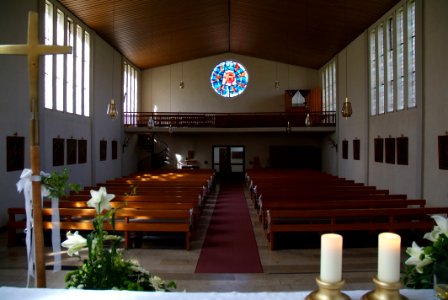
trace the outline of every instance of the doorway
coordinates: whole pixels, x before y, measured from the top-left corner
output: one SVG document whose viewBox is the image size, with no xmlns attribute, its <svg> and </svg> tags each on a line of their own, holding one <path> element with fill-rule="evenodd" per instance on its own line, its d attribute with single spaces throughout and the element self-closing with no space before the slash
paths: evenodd
<svg viewBox="0 0 448 300">
<path fill-rule="evenodd" d="M 213 168 L 219 178 L 244 179 L 245 167 L 245 150 L 244 146 L 240 145 L 214 145 L 213 148 Z"/>
</svg>

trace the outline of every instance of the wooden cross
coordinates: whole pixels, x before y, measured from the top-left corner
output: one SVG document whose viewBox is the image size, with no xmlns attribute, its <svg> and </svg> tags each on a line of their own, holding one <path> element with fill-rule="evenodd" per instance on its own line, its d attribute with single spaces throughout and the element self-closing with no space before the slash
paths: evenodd
<svg viewBox="0 0 448 300">
<path fill-rule="evenodd" d="M 0 45 L 0 54 L 25 55 L 28 57 L 29 78 L 29 95 L 31 115 L 30 130 L 30 158 L 32 173 L 33 176 L 40 176 L 40 159 L 39 136 L 39 117 L 38 82 L 39 56 L 44 55 L 63 54 L 67 54 L 71 53 L 71 47 L 39 44 L 38 37 L 38 13 L 30 11 L 28 17 L 28 37 L 27 44 L 17 45 Z M 39 181 L 32 181 L 33 212 L 34 226 L 35 250 L 36 287 L 46 287 L 45 265 L 44 244 L 43 234 L 41 192 L 41 185 Z"/>
</svg>

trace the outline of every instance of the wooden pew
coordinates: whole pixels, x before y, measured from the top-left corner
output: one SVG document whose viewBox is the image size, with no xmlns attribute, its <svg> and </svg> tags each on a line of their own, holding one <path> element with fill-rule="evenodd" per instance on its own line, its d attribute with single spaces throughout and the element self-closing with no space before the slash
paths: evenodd
<svg viewBox="0 0 448 300">
<path fill-rule="evenodd" d="M 389 190 L 382 190 L 372 186 L 366 186 L 361 183 L 355 183 L 354 181 L 315 171 L 290 170 L 288 171 L 268 171 L 254 172 L 256 176 L 251 172 L 247 171 L 247 180 L 250 180 L 249 185 L 254 206 L 257 207 L 261 197 L 265 199 L 294 199 L 302 198 L 311 200 L 344 199 L 371 198 L 369 197 L 382 198 L 389 194 Z"/>
<path fill-rule="evenodd" d="M 194 199 L 198 202 L 198 206 L 202 207 L 206 198 L 206 194 L 203 189 L 195 187 L 196 188 L 187 188 L 171 189 L 167 187 L 149 188 L 137 188 L 137 195 L 129 195 L 131 191 L 130 187 L 122 188 L 106 187 L 108 194 L 115 194 L 116 197 L 122 197 L 139 196 L 144 197 L 147 199 L 160 199 L 161 202 L 162 199 L 175 198 L 187 198 Z M 97 190 L 101 187 L 87 187 L 77 193 L 73 192 L 69 195 L 73 196 L 80 195 L 90 196 L 90 190 Z"/>
<path fill-rule="evenodd" d="M 267 236 L 271 250 L 275 249 L 275 234 L 283 232 L 289 233 L 300 232 L 317 232 L 321 233 L 326 232 L 355 231 L 386 231 L 409 230 L 421 230 L 430 231 L 435 224 L 429 215 L 438 214 L 448 215 L 448 207 L 427 207 L 425 208 L 389 208 L 367 209 L 341 209 L 329 210 L 325 209 L 319 210 L 277 210 L 267 211 Z"/>
<path fill-rule="evenodd" d="M 196 187 L 205 185 L 208 189 L 213 185 L 215 176 L 214 171 L 210 170 L 196 170 L 191 172 L 182 170 L 175 170 L 173 171 L 165 171 L 146 173 L 141 173 L 106 181 L 106 185 L 110 183 L 124 183 L 128 184 L 139 185 L 144 184 L 158 186 L 156 185 L 171 186 L 196 186 Z"/>
<path fill-rule="evenodd" d="M 160 194 L 156 196 L 148 195 L 136 195 L 124 196 L 116 195 L 114 199 L 110 202 L 113 203 L 115 202 L 120 203 L 134 203 L 132 202 L 139 203 L 188 203 L 192 205 L 196 211 L 199 207 L 200 202 L 198 197 L 192 196 L 187 196 L 181 195 L 177 196 Z M 60 200 L 63 201 L 83 201 L 87 202 L 91 197 L 90 195 L 71 195 Z"/>
<path fill-rule="evenodd" d="M 149 194 L 131 195 L 127 196 L 123 195 L 116 195 L 112 202 L 150 202 L 181 203 L 190 203 L 196 208 L 194 209 L 199 209 L 203 205 L 202 198 L 197 195 L 193 194 L 188 195 L 182 194 L 158 193 L 153 194 Z M 81 193 L 79 194 L 70 195 L 67 197 L 63 198 L 63 200 L 70 201 L 88 201 L 91 197 L 90 193 Z"/>
<path fill-rule="evenodd" d="M 117 230 L 125 231 L 126 237 L 133 227 L 138 231 L 143 231 L 143 228 L 149 229 L 154 228 L 162 232 L 168 225 L 172 215 L 175 211 L 188 211 L 188 224 L 191 231 L 197 221 L 205 198 L 211 189 L 214 182 L 214 170 L 208 170 L 160 170 L 149 173 L 138 173 L 131 176 L 109 180 L 103 185 L 98 185 L 94 187 L 86 187 L 77 194 L 73 193 L 69 196 L 62 198 L 59 202 L 60 212 L 89 214 L 90 208 L 86 208 L 86 203 L 91 198 L 90 189 L 98 190 L 101 186 L 105 186 L 108 192 L 117 195 L 110 204 L 114 207 L 120 207 L 119 215 L 125 210 L 129 217 L 123 216 L 124 219 L 128 219 L 132 216 L 148 220 L 148 214 L 158 212 L 159 220 L 168 219 L 158 225 L 153 222 L 144 222 L 149 224 L 136 225 L 131 222 L 126 226 L 119 222 Z M 11 208 L 7 210 L 9 215 L 8 230 L 8 245 L 14 245 L 17 229 L 25 229 L 25 221 L 19 219 L 26 214 L 24 208 Z M 132 185 L 136 185 L 138 195 L 124 196 L 132 192 Z M 190 231 L 188 231 L 187 248 L 189 248 Z M 50 203 L 44 200 L 44 206 L 49 207 Z M 78 223 L 70 226 L 86 226 Z M 180 225 L 171 225 L 173 230 Z M 146 216 L 140 216 L 143 212 Z M 161 215 L 162 210 L 165 214 Z"/>
<path fill-rule="evenodd" d="M 124 232 L 126 248 L 130 245 L 129 234 L 131 232 L 172 233 L 185 233 L 186 249 L 190 250 L 191 225 L 192 211 L 187 209 L 169 210 L 165 209 L 163 210 L 122 208 L 116 211 L 115 227 L 115 231 Z M 96 210 L 91 208 L 59 208 L 60 220 L 60 226 L 61 230 L 93 230 L 92 220 L 96 215 Z M 21 220 L 16 220 L 16 216 L 26 212 L 22 209 L 14 208 L 7 209 L 10 216 L 8 224 L 9 230 L 22 229 L 26 226 L 25 221 Z M 52 208 L 43 208 L 42 211 L 44 229 L 52 229 L 51 217 L 52 213 Z M 105 230 L 112 230 L 111 224 L 105 223 Z M 10 236 L 11 241 L 15 240 L 15 231 L 14 236 Z M 10 217 L 14 214 L 14 218 Z"/>
<path fill-rule="evenodd" d="M 396 208 L 425 207 L 427 201 L 423 199 L 391 199 L 363 199 L 327 200 L 314 201 L 310 200 L 296 201 L 277 201 L 267 202 L 265 206 L 261 201 L 258 212 L 260 220 L 265 229 L 267 225 L 266 218 L 266 213 L 269 209 L 271 211 L 278 210 L 308 210 L 325 209 L 329 210 L 336 209 L 359 209 L 363 208 L 365 209 L 369 208 L 373 209 L 382 208 Z"/>
<path fill-rule="evenodd" d="M 407 195 L 389 195 L 388 190 L 372 190 L 344 189 L 339 190 L 323 189 L 323 190 L 309 191 L 303 192 L 289 191 L 277 192 L 273 191 L 268 193 L 264 193 L 253 199 L 253 204 L 255 208 L 259 208 L 262 203 L 267 204 L 267 202 L 284 201 L 294 202 L 315 201 L 345 200 L 368 199 L 376 200 L 383 199 L 406 199 Z"/>
</svg>

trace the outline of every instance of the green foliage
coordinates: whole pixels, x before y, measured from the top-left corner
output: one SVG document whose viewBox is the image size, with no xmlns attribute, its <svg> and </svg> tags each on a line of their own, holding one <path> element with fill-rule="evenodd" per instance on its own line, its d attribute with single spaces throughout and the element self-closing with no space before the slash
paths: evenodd
<svg viewBox="0 0 448 300">
<path fill-rule="evenodd" d="M 434 261 L 441 262 L 448 262 L 448 237 L 443 233 L 441 234 L 440 234 L 438 239 L 431 245 L 425 248 L 425 255 L 430 255 L 433 259 Z"/>
<path fill-rule="evenodd" d="M 151 275 L 139 266 L 130 261 L 124 260 L 121 251 L 114 254 L 104 249 L 100 259 L 91 261 L 86 259 L 80 269 L 67 273 L 66 278 L 67 288 L 95 289 L 99 290 L 110 289 L 144 291 L 169 290 L 176 287 L 173 282 L 166 283 L 162 282 L 158 283 Z"/>
<path fill-rule="evenodd" d="M 403 282 L 405 286 L 409 288 L 420 289 L 433 289 L 434 269 L 434 264 L 441 264 L 448 265 L 448 238 L 446 234 L 440 233 L 435 241 L 431 244 L 423 248 L 423 251 L 419 258 L 422 262 L 426 258 L 431 258 L 431 263 L 423 267 L 423 269 L 421 273 L 417 271 L 416 265 L 409 265 L 405 264 L 403 271 Z"/>
<path fill-rule="evenodd" d="M 423 273 L 419 273 L 414 266 L 405 265 L 403 272 L 403 280 L 404 284 L 407 288 L 418 289 L 432 289 L 433 285 L 433 271 L 432 264 L 423 269 Z"/>
<path fill-rule="evenodd" d="M 114 229 L 115 210 L 113 209 L 103 214 L 97 215 L 93 221 L 94 230 L 87 236 L 88 258 L 84 260 L 82 266 L 76 270 L 67 273 L 65 279 L 67 288 L 89 289 L 100 290 L 112 289 L 142 291 L 168 291 L 177 287 L 174 282 L 165 282 L 158 277 L 152 275 L 147 271 L 136 261 L 124 259 L 124 253 L 118 247 L 122 241 L 121 237 L 114 235 L 110 235 L 103 228 L 104 223 L 109 222 Z"/>
<path fill-rule="evenodd" d="M 68 183 L 69 175 L 69 171 L 65 167 L 61 173 L 56 172 L 52 172 L 49 176 L 42 176 L 42 184 L 46 187 L 49 192 L 49 198 L 62 198 L 65 194 L 71 190 L 78 192 L 80 189 L 80 184 Z"/>
</svg>

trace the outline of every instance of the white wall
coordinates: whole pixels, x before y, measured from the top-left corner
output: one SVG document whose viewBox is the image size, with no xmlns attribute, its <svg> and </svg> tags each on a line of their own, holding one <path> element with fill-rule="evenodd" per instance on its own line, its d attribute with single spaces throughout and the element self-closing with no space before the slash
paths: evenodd
<svg viewBox="0 0 448 300">
<path fill-rule="evenodd" d="M 159 112 L 284 112 L 284 90 L 289 89 L 312 89 L 318 86 L 318 70 L 284 64 L 266 60 L 228 53 L 175 64 L 142 71 L 142 111 L 148 112 L 153 111 L 156 105 Z M 260 158 L 262 167 L 268 167 L 269 145 L 315 145 L 319 147 L 322 143 L 322 136 L 311 138 L 305 135 L 289 136 L 285 133 L 268 134 L 247 134 L 243 133 L 206 135 L 208 134 L 191 135 L 179 133 L 175 133 L 171 136 L 165 135 L 161 137 L 170 147 L 172 154 L 177 153 L 181 154 L 185 157 L 188 150 L 194 150 L 196 159 L 200 162 L 202 168 L 212 168 L 211 161 L 212 145 L 244 145 L 246 152 L 246 168 L 252 168 L 250 163 L 256 155 Z M 230 100 L 223 98 L 214 92 L 210 85 L 210 75 L 215 65 L 222 61 L 231 59 L 236 60 L 245 66 L 249 74 L 249 84 L 243 94 Z M 322 162 L 325 172 L 335 173 L 334 165 Z M 185 84 L 184 90 L 179 88 L 179 83 L 182 79 Z M 281 86 L 276 90 L 274 83 L 277 78 Z M 209 165 L 205 165 L 203 161 L 208 161 Z M 328 152 L 335 152 L 334 149 Z"/>
<path fill-rule="evenodd" d="M 6 172 L 6 137 L 16 134 L 25 137 L 25 167 L 30 167 L 29 152 L 29 128 L 30 110 L 28 92 L 28 75 L 27 58 L 24 56 L 0 55 L 0 140 L 0 189 L 1 193 L 0 208 L 0 226 L 7 224 L 7 208 L 10 207 L 24 206 L 24 200 L 23 195 L 19 195 L 15 184 L 19 179 L 21 171 Z M 0 10 L 1 14 L 0 21 L 0 44 L 22 44 L 26 43 L 27 37 L 27 31 L 28 11 L 32 10 L 37 11 L 37 1 L 0 1 Z M 5 30 L 9 28 L 14 28 L 14 30 Z"/>
<path fill-rule="evenodd" d="M 417 79 L 417 107 L 375 116 L 369 116 L 369 141 L 370 145 L 369 158 L 369 184 L 374 185 L 380 188 L 388 189 L 393 193 L 407 194 L 411 198 L 422 198 L 422 187 L 421 183 L 422 173 L 422 129 L 423 123 L 422 116 L 424 99 L 422 99 L 422 76 L 421 41 L 425 39 L 421 29 L 421 5 L 422 1 L 416 1 L 417 34 L 416 51 Z M 374 139 L 378 137 L 384 138 L 391 137 L 396 138 L 402 136 L 408 138 L 408 165 L 389 164 L 385 162 L 385 156 L 383 163 L 374 162 Z M 427 157 L 423 159 L 434 159 Z M 368 83 L 365 88 L 368 90 Z"/>
<path fill-rule="evenodd" d="M 431 201 L 431 205 L 448 205 L 448 170 L 440 170 L 438 164 L 438 136 L 446 135 L 448 130 L 448 93 L 447 89 L 448 77 L 448 20 L 446 16 L 448 9 L 448 1 L 442 0 L 434 0 L 430 1 L 424 1 L 424 40 L 423 55 L 425 64 L 423 73 L 424 75 L 424 139 L 423 137 L 424 148 L 423 197 Z"/>
<path fill-rule="evenodd" d="M 368 65 L 368 35 L 366 30 L 346 48 L 338 54 L 338 99 L 340 112 L 347 93 L 352 105 L 354 115 L 346 120 L 338 113 L 338 143 L 339 147 L 338 160 L 338 175 L 346 178 L 376 186 L 382 189 L 389 189 L 391 193 L 407 194 L 410 198 L 420 198 L 420 176 L 421 170 L 418 160 L 418 156 L 421 152 L 419 148 L 419 137 L 421 137 L 419 122 L 420 108 L 370 117 L 369 113 L 368 76 L 369 72 Z M 405 136 L 409 138 L 409 165 L 403 166 L 394 164 L 378 163 L 374 162 L 374 138 L 379 137 L 385 138 Z M 360 160 L 353 160 L 353 139 L 359 138 L 361 143 Z M 347 140 L 349 144 L 348 151 L 348 159 L 342 159 L 342 140 Z"/>
<path fill-rule="evenodd" d="M 448 127 L 448 95 L 446 88 L 448 73 L 448 22 L 445 15 L 448 10 L 448 2 L 444 0 L 420 1 L 416 3 L 423 8 L 423 27 L 418 29 L 418 64 L 421 68 L 417 72 L 419 98 L 416 109 L 375 117 L 369 117 L 367 50 L 367 32 L 363 33 L 338 55 L 338 112 L 345 98 L 345 78 L 348 78 L 348 94 L 353 107 L 353 116 L 347 120 L 339 118 L 337 131 L 330 136 L 338 145 L 338 151 L 330 146 L 329 135 L 311 139 L 305 136 L 298 136 L 294 139 L 280 134 L 276 136 L 239 134 L 225 136 L 221 135 L 173 135 L 164 137 L 174 146 L 172 152 L 179 152 L 185 155 L 188 150 L 194 150 L 201 165 L 207 160 L 211 168 L 211 144 L 244 144 L 246 148 L 246 168 L 255 155 L 261 157 L 262 166 L 268 166 L 268 145 L 276 144 L 322 145 L 323 171 L 390 190 L 394 193 L 403 193 L 411 197 L 423 197 L 432 205 L 448 205 L 448 170 L 439 170 L 437 136 L 446 134 Z M 318 85 L 318 71 L 240 55 L 227 53 L 143 71 L 142 86 L 142 111 L 152 111 L 155 104 L 160 112 L 231 112 L 284 111 L 284 89 L 311 89 Z M 52 171 L 52 139 L 58 135 L 62 138 L 84 138 L 88 140 L 88 164 L 69 166 L 72 175 L 71 180 L 83 184 L 92 184 L 136 171 L 137 162 L 134 152 L 137 137 L 129 135 L 129 142 L 123 153 L 121 146 L 125 139 L 120 121 L 110 121 L 104 112 L 112 95 L 121 108 L 121 92 L 120 55 L 105 42 L 93 34 L 94 49 L 93 58 L 91 119 L 45 110 L 41 107 L 41 166 L 46 171 Z M 8 207 L 23 206 L 23 196 L 17 193 L 15 185 L 20 175 L 20 171 L 6 172 L 6 137 L 15 134 L 25 137 L 25 167 L 29 167 L 29 113 L 26 58 L 0 55 L 0 142 L 0 171 L 2 198 L 0 202 L 0 226 L 6 225 L 6 211 Z M 249 71 L 249 84 L 246 92 L 239 97 L 229 101 L 215 94 L 209 84 L 210 72 L 217 63 L 226 59 L 234 59 L 242 63 Z M 14 1 L 0 1 L 0 28 L 15 28 L 0 31 L 0 44 L 16 44 L 26 42 L 28 10 L 37 10 L 37 1 L 22 0 Z M 374 163 L 374 137 L 389 137 L 405 136 L 409 137 L 409 165 L 404 166 Z M 99 142 L 102 138 L 108 141 L 107 161 L 99 162 Z M 353 161 L 352 145 L 355 137 L 361 140 L 361 160 Z M 111 161 L 111 140 L 118 140 L 118 160 Z M 341 159 L 343 139 L 349 140 L 349 160 Z M 274 89 L 274 82 L 277 78 L 280 82 L 280 89 Z M 182 78 L 186 88 L 180 89 L 178 85 Z M 345 56 L 348 60 L 346 71 Z"/>
<path fill-rule="evenodd" d="M 41 99 L 39 106 L 41 169 L 47 172 L 59 171 L 66 166 L 70 171 L 70 181 L 85 185 L 90 185 L 127 174 L 135 171 L 135 167 L 123 166 L 122 145 L 124 137 L 121 119 L 121 55 L 93 33 L 91 37 L 93 45 L 92 63 L 91 117 L 84 117 L 45 109 Z M 29 149 L 29 130 L 30 109 L 28 95 L 28 69 L 26 57 L 6 55 L 0 55 L 0 88 L 2 92 L 0 96 L 0 180 L 0 189 L 2 193 L 2 198 L 0 202 L 0 227 L 7 224 L 7 207 L 24 207 L 24 197 L 16 191 L 16 183 L 19 179 L 22 170 L 6 172 L 6 137 L 16 134 L 25 137 L 25 157 L 24 168 L 30 168 Z M 25 44 L 27 37 L 27 19 L 29 10 L 38 11 L 37 1 L 23 0 L 15 0 L 0 1 L 0 27 L 6 29 L 0 31 L 0 44 Z M 52 140 L 57 137 L 67 139 L 71 138 L 87 140 L 87 163 L 53 167 L 53 161 Z M 112 121 L 106 116 L 107 104 L 113 95 L 119 109 L 119 119 Z M 100 139 L 106 139 L 108 144 L 106 161 L 99 161 L 99 143 Z M 111 143 L 113 139 L 118 142 L 117 160 L 111 160 Z M 40 85 L 39 97 L 43 99 L 43 91 Z"/>
<path fill-rule="evenodd" d="M 124 141 L 122 118 L 122 103 L 121 56 L 103 40 L 95 35 L 93 60 L 94 64 L 93 73 L 93 94 L 92 98 L 93 102 L 92 120 L 93 124 L 92 133 L 92 159 L 93 163 L 92 173 L 94 183 L 100 183 L 104 182 L 108 179 L 120 177 L 122 170 L 122 145 Z M 107 106 L 111 99 L 114 98 L 118 111 L 118 116 L 115 120 L 111 120 L 107 115 Z M 107 140 L 107 159 L 101 162 L 99 157 L 100 151 L 99 146 L 101 140 Z M 114 140 L 118 142 L 117 156 L 117 160 L 112 160 L 112 150 L 111 145 Z"/>
<path fill-rule="evenodd" d="M 369 118 L 370 122 L 370 141 L 369 174 L 370 184 L 382 188 L 387 188 L 393 193 L 407 194 L 410 198 L 420 198 L 420 177 L 421 169 L 419 166 L 419 156 L 421 145 L 418 140 L 421 133 L 417 126 L 418 122 L 419 108 Z M 384 163 L 379 163 L 374 161 L 374 139 L 378 137 L 385 138 L 390 137 L 394 138 L 403 136 L 408 137 L 408 165 L 387 164 L 384 156 Z"/>
<path fill-rule="evenodd" d="M 425 198 L 430 206 L 441 205 L 448 205 L 448 170 L 440 170 L 438 166 L 438 151 L 437 136 L 446 134 L 448 127 L 448 94 L 446 90 L 446 78 L 448 78 L 448 22 L 445 15 L 448 10 L 448 2 L 440 0 L 432 1 L 416 1 L 417 9 L 424 12 L 421 16 L 417 13 L 417 23 L 422 25 L 417 27 L 417 107 L 399 112 L 370 117 L 369 112 L 367 53 L 367 31 L 362 34 L 338 55 L 338 65 L 339 111 L 345 98 L 345 52 L 348 48 L 348 91 L 353 107 L 353 116 L 347 120 L 343 120 L 338 113 L 338 176 L 361 181 L 380 188 L 389 189 L 392 193 L 407 194 L 409 198 Z M 378 163 L 374 162 L 374 140 L 377 136 L 384 138 L 406 136 L 409 142 L 409 164 L 404 166 L 395 164 Z M 352 161 L 352 140 L 355 136 L 361 139 L 361 161 L 357 162 Z M 349 141 L 349 160 L 341 160 L 341 142 L 344 138 Z"/>
<path fill-rule="evenodd" d="M 317 137 L 304 133 L 289 133 L 285 132 L 267 133 L 214 133 L 210 134 L 202 133 L 183 133 L 177 132 L 175 128 L 173 134 L 163 133 L 156 134 L 156 138 L 168 144 L 171 151 L 171 160 L 172 164 L 169 168 L 176 168 L 176 163 L 175 154 L 180 154 L 185 159 L 190 149 L 195 153 L 194 159 L 198 161 L 200 168 L 207 169 L 212 168 L 212 147 L 218 145 L 227 145 L 236 146 L 243 145 L 245 148 L 245 168 L 249 169 L 253 168 L 252 162 L 256 156 L 260 159 L 261 167 L 264 168 L 270 167 L 269 160 L 269 146 L 312 146 L 318 148 L 321 146 L 323 137 Z"/>
<path fill-rule="evenodd" d="M 151 69 L 144 70 L 142 76 L 142 111 L 152 112 L 155 104 L 160 112 L 284 112 L 284 89 L 312 89 L 318 86 L 317 70 L 278 63 L 270 61 L 229 53 Z M 238 61 L 245 66 L 249 74 L 249 83 L 244 93 L 235 98 L 228 100 L 215 93 L 210 85 L 210 76 L 213 69 L 219 62 L 231 59 Z M 280 82 L 280 88 L 276 89 L 273 84 L 277 78 Z M 184 90 L 179 88 L 179 82 L 183 79 L 185 86 Z"/>
<path fill-rule="evenodd" d="M 321 145 L 322 165 L 322 171 L 329 174 L 337 176 L 338 174 L 338 161 L 339 151 L 341 151 L 341 147 L 338 143 L 338 137 L 337 133 L 333 133 L 323 137 L 321 141 Z"/>
<path fill-rule="evenodd" d="M 367 116 L 368 112 L 367 81 L 367 66 L 366 62 L 367 56 L 367 47 L 365 35 L 361 35 L 351 43 L 348 47 L 338 54 L 337 58 L 338 94 L 338 112 L 337 116 L 338 120 L 338 152 L 337 156 L 338 164 L 338 175 L 347 178 L 360 182 L 367 183 L 367 169 L 368 153 L 369 149 Z M 351 117 L 346 119 L 341 116 L 340 111 L 347 95 L 352 105 L 353 113 Z M 353 139 L 360 139 L 360 160 L 353 160 Z M 342 141 L 348 140 L 348 159 L 342 159 Z"/>
</svg>

